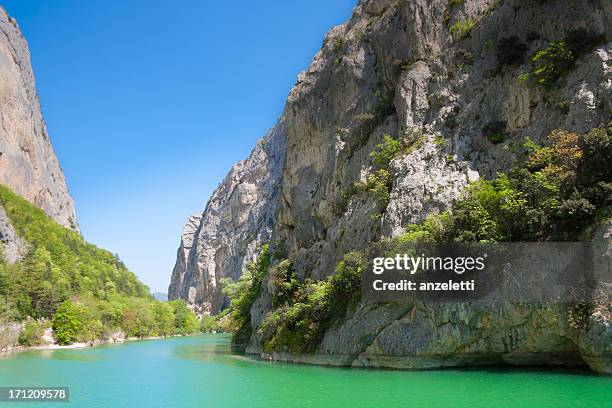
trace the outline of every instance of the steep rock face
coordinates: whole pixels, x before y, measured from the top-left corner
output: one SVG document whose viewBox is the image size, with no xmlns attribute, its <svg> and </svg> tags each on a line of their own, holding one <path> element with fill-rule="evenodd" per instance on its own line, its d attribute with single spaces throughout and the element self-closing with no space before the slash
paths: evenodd
<svg viewBox="0 0 612 408">
<path fill-rule="evenodd" d="M 360 0 L 348 22 L 330 30 L 308 69 L 300 74 L 289 96 L 281 121 L 286 124 L 286 159 L 282 171 L 280 197 L 270 241 L 281 242 L 299 278 L 321 279 L 332 274 L 338 261 L 346 253 L 380 239 L 401 234 L 406 224 L 421 221 L 430 213 L 443 211 L 462 194 L 469 182 L 507 169 L 518 157 L 512 147 L 528 136 L 539 142 L 554 128 L 583 133 L 612 119 L 612 3 L 606 1 L 578 2 L 468 0 L 452 8 L 447 0 Z M 362 303 L 342 325 L 329 329 L 315 355 L 295 355 L 285 352 L 273 352 L 273 359 L 343 365 L 417 368 L 504 362 L 514 364 L 575 364 L 582 358 L 598 371 L 609 371 L 608 351 L 610 319 L 605 301 L 584 334 L 568 326 L 565 310 L 505 305 L 491 312 L 485 307 L 464 304 L 430 305 L 381 305 Z M 587 29 L 604 37 L 596 46 L 579 56 L 573 69 L 560 81 L 554 93 L 519 82 L 520 75 L 530 69 L 529 56 L 576 29 Z M 375 171 L 371 153 L 386 134 L 411 141 L 411 150 L 388 165 L 394 183 L 382 212 L 375 196 L 354 191 L 355 182 L 365 184 Z M 262 353 L 257 327 L 271 308 L 271 297 L 265 280 L 262 293 L 251 309 L 253 332 L 247 352 Z M 527 48 L 524 61 L 499 66 L 496 47 L 502 39 L 516 36 Z M 504 123 L 505 141 L 491 143 L 484 129 L 495 123 Z"/>
<path fill-rule="evenodd" d="M 522 2 L 468 1 L 449 10 L 447 1 L 360 1 L 348 23 L 331 30 L 308 70 L 301 74 L 287 101 L 287 164 L 284 169 L 282 200 L 276 226 L 277 235 L 287 243 L 290 257 L 300 274 L 322 277 L 330 274 L 341 255 L 387 233 L 398 233 L 406 223 L 422 220 L 428 213 L 446 208 L 470 179 L 491 175 L 506 168 L 515 158 L 507 145 L 528 135 L 539 142 L 554 128 L 583 132 L 610 119 L 611 72 L 610 67 L 611 45 L 603 43 L 598 49 L 583 56 L 559 90 L 558 98 L 569 103 L 568 113 L 561 112 L 543 91 L 519 83 L 518 77 L 527 67 L 527 63 L 501 68 L 497 76 L 496 45 L 503 37 L 517 36 L 522 39 L 533 31 L 539 38 L 529 43 L 529 55 L 553 40 L 559 40 L 571 29 L 585 28 L 609 35 L 610 5 L 606 2 L 594 3 L 576 17 L 574 10 L 583 3 Z M 399 137 L 416 132 L 428 135 L 428 141 L 413 154 L 391 163 L 395 182 L 387 210 L 381 221 L 371 219 L 361 196 L 352 198 L 345 213 L 337 214 L 334 204 L 356 179 L 365 181 L 372 170 L 369 154 L 384 132 Z M 510 141 L 494 145 L 486 139 L 483 129 L 492 122 L 504 122 Z M 372 133 L 363 131 L 363 115 L 379 115 L 382 95 L 394 95 L 393 103 L 374 125 Z M 477 21 L 468 38 L 459 41 L 449 28 L 456 22 L 469 21 Z M 432 144 L 436 137 L 442 143 Z"/>
<path fill-rule="evenodd" d="M 193 269 L 192 262 L 189 258 L 193 248 L 193 253 L 192 257 L 196 256 L 193 244 L 201 224 L 203 213 L 198 213 L 190 216 L 185 226 L 184 226 L 180 244 L 177 253 L 177 260 L 172 275 L 171 282 L 168 293 L 170 299 L 176 299 L 181 298 L 185 299 L 184 294 L 186 285 L 190 285 L 191 273 L 186 277 L 188 266 Z M 194 288 L 187 290 L 187 299 L 193 305 L 195 298 L 195 286 L 189 286 Z"/>
<path fill-rule="evenodd" d="M 464 5 L 448 9 L 447 1 L 361 1 L 347 24 L 332 29 L 323 48 L 291 93 L 289 104 L 288 158 L 283 179 L 283 197 L 294 197 L 282 202 L 275 232 L 288 244 L 289 256 L 300 276 L 324 277 L 332 273 L 340 256 L 353 248 L 362 249 L 364 240 L 402 233 L 404 224 L 422 221 L 429 213 L 444 210 L 471 180 L 506 169 L 515 157 L 508 145 L 529 135 L 539 141 L 555 127 L 580 132 L 607 122 L 611 116 L 612 77 L 610 36 L 612 11 L 609 2 L 592 2 L 588 7 L 581 3 L 466 1 Z M 610 326 L 609 301 L 602 301 L 592 316 L 586 332 L 580 333 L 567 325 L 567 310 L 560 306 L 552 309 L 504 304 L 492 311 L 486 306 L 459 304 L 433 305 L 420 304 L 399 306 L 361 304 L 342 326 L 328 330 L 318 352 L 313 355 L 295 355 L 275 351 L 271 357 L 281 360 L 363 366 L 422 368 L 491 363 L 532 364 L 577 364 L 583 359 L 597 371 L 609 372 Z M 582 55 L 554 95 L 520 84 L 517 76 L 527 68 L 526 63 L 498 68 L 494 46 L 501 38 L 531 36 L 528 55 L 578 28 L 587 28 L 607 37 L 597 48 Z M 383 133 L 424 139 L 412 153 L 391 162 L 394 180 L 388 205 L 380 220 L 371 217 L 366 197 L 352 196 L 344 214 L 335 214 L 329 205 L 356 179 L 365 180 L 371 168 L 367 154 Z M 358 113 L 372 111 L 372 89 L 394 94 L 393 106 L 364 141 L 361 137 Z M 483 129 L 493 121 L 506 123 L 507 142 L 495 145 L 486 139 Z M 267 311 L 260 301 L 251 309 L 254 332 L 248 352 L 261 353 L 256 324 Z M 448 27 L 467 20 L 477 21 L 468 38 L 460 39 Z M 567 102 L 565 111 L 555 108 L 554 97 Z M 346 225 L 351 225 L 350 233 L 337 233 Z M 327 109 L 317 109 L 322 99 Z"/>
<path fill-rule="evenodd" d="M 280 120 L 275 127 L 261 140 L 248 158 L 236 164 L 213 194 L 203 213 L 191 216 L 185 226 L 177 256 L 177 261 L 173 271 L 168 293 L 169 300 L 183 298 L 200 313 L 217 313 L 223 305 L 224 298 L 218 287 L 221 278 L 228 277 L 235 280 L 239 277 L 248 262 L 254 260 L 261 245 L 269 241 L 279 196 L 279 188 L 285 151 L 285 126 Z"/>
<path fill-rule="evenodd" d="M 358 239 L 400 234 L 405 223 L 421 221 L 428 213 L 445 209 L 469 181 L 505 169 L 515 158 L 506 143 L 494 146 L 481 131 L 492 121 L 504 121 L 511 140 L 521 140 L 526 134 L 539 141 L 554 128 L 583 132 L 610 119 L 612 45 L 605 43 L 581 57 L 558 91 L 560 99 L 569 102 L 566 113 L 555 108 L 550 96 L 536 88 L 518 84 L 518 76 L 526 66 L 505 67 L 496 75 L 496 54 L 489 44 L 514 35 L 523 39 L 532 31 L 540 38 L 531 42 L 529 54 L 552 40 L 559 40 L 570 29 L 589 28 L 610 38 L 610 3 L 599 3 L 585 9 L 578 3 L 505 2 L 496 8 L 494 2 L 472 1 L 448 11 L 446 2 L 401 2 L 365 1 L 356 8 L 349 23 L 331 30 L 324 48 L 295 87 L 288 102 L 293 116 L 289 117 L 288 148 L 282 196 L 294 197 L 296 203 L 282 202 L 276 232 L 289 244 L 289 256 L 300 275 L 318 278 L 329 275 L 341 255 L 351 249 L 364 247 Z M 609 303 L 602 302 L 591 317 L 587 332 L 580 334 L 567 325 L 567 310 L 505 305 L 490 313 L 488 308 L 462 304 L 397 306 L 362 304 L 342 326 L 329 330 L 316 354 L 295 356 L 288 353 L 274 353 L 273 357 L 282 360 L 362 366 L 420 368 L 489 363 L 534 364 L 576 364 L 582 358 L 598 371 L 609 371 Z M 345 213 L 339 216 L 326 208 L 355 179 L 344 175 L 358 175 L 363 182 L 370 171 L 367 154 L 385 131 L 400 137 L 417 129 L 427 135 L 426 141 L 409 154 L 390 163 L 395 180 L 386 210 L 379 224 L 367 209 L 367 198 L 352 196 Z M 365 142 L 360 139 L 358 113 L 372 109 L 370 88 L 385 93 L 385 87 L 393 90 L 395 111 L 382 120 Z M 458 42 L 447 26 L 470 19 L 477 21 L 469 38 Z M 256 329 L 249 352 L 261 352 Z M 261 302 L 252 309 L 254 315 L 267 313 Z M 318 100 L 326 100 L 327 111 L 317 109 Z M 352 229 L 348 234 L 336 233 L 348 224 Z M 580 17 L 576 19 L 575 8 L 582 7 Z M 252 316 L 252 322 L 261 322 L 261 316 Z"/>
<path fill-rule="evenodd" d="M 45 211 L 52 218 L 65 227 L 78 230 L 73 200 L 68 191 L 61 168 L 52 148 L 41 112 L 30 61 L 28 46 L 15 21 L 0 7 L 0 182 Z"/>
</svg>

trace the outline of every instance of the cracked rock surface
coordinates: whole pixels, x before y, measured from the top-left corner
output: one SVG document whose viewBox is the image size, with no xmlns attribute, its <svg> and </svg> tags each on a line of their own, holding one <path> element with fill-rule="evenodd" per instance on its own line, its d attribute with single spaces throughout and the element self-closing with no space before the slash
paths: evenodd
<svg viewBox="0 0 612 408">
<path fill-rule="evenodd" d="M 78 230 L 73 199 L 68 192 L 63 173 L 52 147 L 42 115 L 36 90 L 34 76 L 31 66 L 28 46 L 16 22 L 0 6 L 0 183 L 8 187 L 14 192 L 39 207 L 60 224 L 74 230 Z"/>
<path fill-rule="evenodd" d="M 215 314 L 224 303 L 217 288 L 220 277 L 237 278 L 262 242 L 282 242 L 299 278 L 322 279 L 334 273 L 336 264 L 347 251 L 364 249 L 370 242 L 401 234 L 406 223 L 422 221 L 429 213 L 445 211 L 470 182 L 507 169 L 517 158 L 512 146 L 529 137 L 540 143 L 554 128 L 581 133 L 612 120 L 612 3 L 608 0 L 563 2 L 470 0 L 451 8 L 446 0 L 360 0 L 347 22 L 331 29 L 309 67 L 299 75 L 277 125 L 257 146 L 249 158 L 234 167 L 212 197 L 203 213 L 187 222 L 170 288 L 171 297 L 185 299 L 198 309 Z M 518 364 L 577 364 L 585 362 L 597 371 L 608 372 L 610 341 L 609 307 L 603 302 L 580 332 L 568 326 L 565 308 L 505 304 L 493 310 L 465 303 L 440 305 L 417 304 L 404 306 L 361 304 L 341 325 L 328 330 L 316 354 L 299 356 L 275 352 L 271 357 L 280 360 L 345 365 L 410 368 L 499 363 Z M 520 83 L 519 76 L 530 68 L 529 57 L 552 41 L 559 41 L 570 29 L 592 29 L 605 39 L 579 57 L 573 70 L 558 83 L 554 93 Z M 393 182 L 389 200 L 382 215 L 373 195 L 351 193 L 354 183 L 366 181 L 374 171 L 371 153 L 387 134 L 413 141 L 410 152 L 390 163 Z M 499 67 L 496 48 L 500 40 L 514 35 L 527 45 L 525 60 Z M 254 332 L 247 352 L 262 352 L 256 329 L 272 305 L 266 286 L 251 311 Z M 506 123 L 506 140 L 494 145 L 482 130 L 495 121 Z M 450 27 L 470 20 L 476 22 L 468 35 L 461 39 Z"/>
</svg>

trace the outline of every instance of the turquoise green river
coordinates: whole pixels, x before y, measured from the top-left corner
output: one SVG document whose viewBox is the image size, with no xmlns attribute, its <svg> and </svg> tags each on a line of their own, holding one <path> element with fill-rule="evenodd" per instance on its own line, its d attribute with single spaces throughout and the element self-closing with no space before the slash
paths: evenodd
<svg viewBox="0 0 612 408">
<path fill-rule="evenodd" d="M 0 357 L 0 386 L 70 386 L 70 403 L 0 403 L 0 407 L 144 407 L 268 408 L 315 407 L 471 407 L 612 407 L 612 378 L 594 375 L 586 371 L 546 370 L 519 368 L 458 369 L 419 372 L 333 368 L 267 362 L 230 354 L 229 336 L 212 334 L 162 340 L 153 340 L 85 349 L 40 350 L 9 354 Z"/>
</svg>

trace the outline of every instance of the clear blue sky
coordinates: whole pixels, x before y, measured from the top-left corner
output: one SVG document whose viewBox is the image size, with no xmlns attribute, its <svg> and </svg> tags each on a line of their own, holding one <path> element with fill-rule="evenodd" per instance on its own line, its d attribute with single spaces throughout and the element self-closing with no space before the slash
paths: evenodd
<svg viewBox="0 0 612 408">
<path fill-rule="evenodd" d="M 0 0 L 9 14 L 16 18 L 29 43 L 43 111 L 52 141 L 76 204 L 78 221 L 86 239 L 119 255 L 131 270 L 155 291 L 166 292 L 183 225 L 189 215 L 204 208 L 208 198 L 234 162 L 247 157 L 256 142 L 273 124 L 282 111 L 285 99 L 299 72 L 305 69 L 320 46 L 325 32 L 349 17 L 356 0 L 197 1 L 117 0 L 93 1 L 71 0 Z"/>
</svg>

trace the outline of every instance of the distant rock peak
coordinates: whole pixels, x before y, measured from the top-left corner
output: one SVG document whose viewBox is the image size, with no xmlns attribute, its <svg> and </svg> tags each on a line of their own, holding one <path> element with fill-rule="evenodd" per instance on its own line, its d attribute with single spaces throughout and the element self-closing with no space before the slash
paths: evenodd
<svg viewBox="0 0 612 408">
<path fill-rule="evenodd" d="M 213 194 L 204 211 L 190 216 L 184 228 L 168 292 L 169 299 L 183 299 L 200 314 L 220 312 L 225 298 L 219 289 L 220 280 L 225 277 L 237 280 L 247 263 L 256 259 L 258 249 L 270 239 L 276 209 L 278 202 L 285 148 L 285 126 L 280 120 L 256 146 L 248 158 L 236 163 Z"/>
</svg>

